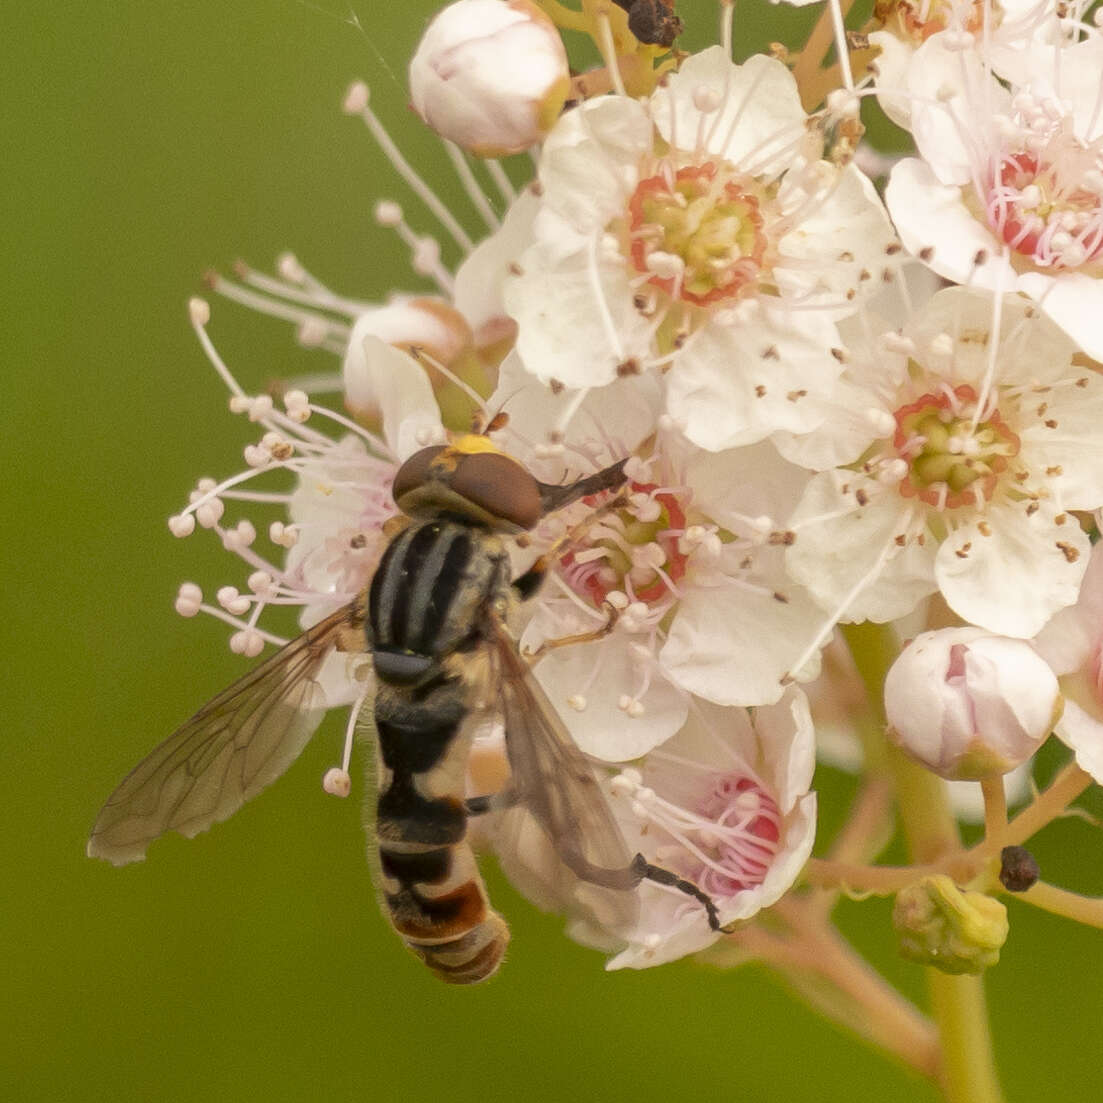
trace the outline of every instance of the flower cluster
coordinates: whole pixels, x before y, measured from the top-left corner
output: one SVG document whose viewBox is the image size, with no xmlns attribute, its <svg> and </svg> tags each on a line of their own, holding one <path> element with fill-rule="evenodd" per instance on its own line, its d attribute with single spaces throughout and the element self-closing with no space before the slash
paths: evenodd
<svg viewBox="0 0 1103 1103">
<path fill-rule="evenodd" d="M 259 622 L 267 605 L 298 604 L 308 626 L 364 589 L 385 546 L 393 472 L 415 450 L 477 426 L 545 482 L 563 483 L 624 458 L 625 486 L 613 501 L 584 500 L 544 520 L 516 552 L 517 569 L 543 553 L 551 573 L 518 627 L 523 651 L 544 652 L 535 673 L 578 746 L 597 766 L 609 806 L 630 848 L 710 896 L 722 931 L 677 887 L 647 883 L 633 929 L 575 932 L 618 951 L 610 966 L 646 967 L 726 942 L 769 958 L 752 922 L 759 910 L 802 900 L 801 883 L 882 890 L 853 855 L 874 857 L 885 823 L 857 823 L 834 868 L 813 861 L 816 739 L 863 730 L 869 770 L 882 681 L 868 702 L 871 638 L 883 649 L 917 637 L 882 683 L 892 740 L 934 773 L 982 781 L 990 848 L 1008 832 L 1002 782 L 1055 728 L 1089 776 L 1103 783 L 1102 564 L 1092 547 L 1103 502 L 1103 36 L 1066 4 L 885 1 L 858 35 L 840 36 L 833 70 L 807 51 L 732 60 L 730 5 L 722 5 L 721 43 L 690 56 L 670 47 L 679 25 L 669 4 L 582 4 L 581 11 L 520 0 L 458 0 L 430 25 L 409 69 L 414 110 L 445 139 L 460 182 L 488 230 L 479 240 L 402 157 L 358 84 L 346 98 L 452 243 L 414 229 L 397 202 L 380 201 L 376 219 L 409 244 L 413 271 L 436 285 L 377 305 L 347 301 L 286 256 L 275 277 L 244 268 L 213 290 L 295 324 L 301 341 L 339 355 L 344 412 L 299 386 L 274 399 L 245 393 L 210 343 L 206 304 L 191 310 L 200 342 L 231 391 L 231 408 L 259 426 L 240 475 L 199 483 L 171 530 L 212 529 L 249 569 L 247 588 L 222 587 L 213 606 L 192 583 L 180 589 L 179 612 L 209 611 L 234 626 L 230 646 L 251 656 L 276 639 Z M 858 106 L 873 98 L 914 140 L 910 155 L 890 162 L 865 142 Z M 287 506 L 267 532 L 276 551 L 261 556 L 251 521 L 223 516 L 238 501 Z M 559 30 L 589 34 L 605 64 L 572 77 Z M 485 832 L 511 871 L 546 860 L 492 827 Z M 330 704 L 356 700 L 363 691 L 337 662 L 324 675 Z M 960 852 L 947 870 L 962 887 L 991 852 Z M 949 880 L 909 890 L 918 900 L 967 901 Z M 523 165 L 493 159 L 528 148 L 536 171 L 522 183 Z M 277 472 L 292 477 L 274 492 L 253 486 Z M 503 754 L 488 743 L 479 768 Z"/>
</svg>

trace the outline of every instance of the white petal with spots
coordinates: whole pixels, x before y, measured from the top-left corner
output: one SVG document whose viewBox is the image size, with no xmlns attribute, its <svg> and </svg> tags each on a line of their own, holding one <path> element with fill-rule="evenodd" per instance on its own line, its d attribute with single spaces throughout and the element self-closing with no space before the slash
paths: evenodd
<svg viewBox="0 0 1103 1103">
<path fill-rule="evenodd" d="M 1091 548 L 1087 537 L 1071 517 L 1062 525 L 1055 523 L 1055 511 L 1049 503 L 1040 503 L 1031 514 L 1025 502 L 994 502 L 986 512 L 961 523 L 939 548 L 935 568 L 938 584 L 949 606 L 963 619 L 997 633 L 1026 639 L 1035 635 L 1055 612 L 1075 602 Z"/>
<path fill-rule="evenodd" d="M 690 439 L 699 446 L 712 451 L 758 442 L 779 429 L 801 434 L 815 429 L 823 415 L 821 409 L 803 399 L 809 395 L 829 395 L 842 366 L 829 350 L 838 345 L 837 329 L 826 319 L 817 315 L 786 315 L 783 308 L 771 309 L 756 299 L 740 304 L 731 319 L 713 319 L 691 338 L 679 354 L 668 377 L 668 410 Z"/>
<path fill-rule="evenodd" d="M 922 545 L 912 538 L 901 548 L 896 538 L 904 534 L 908 505 L 895 488 L 887 488 L 870 478 L 847 471 L 827 471 L 814 476 L 788 525 L 796 532 L 795 543 L 787 550 L 786 561 L 790 574 L 807 588 L 820 605 L 833 613 L 850 594 L 843 620 L 854 621 L 865 619 L 882 622 L 904 616 L 936 588 L 933 568 L 934 542 L 928 538 Z M 859 506 L 858 495 L 864 496 L 867 504 Z"/>
</svg>

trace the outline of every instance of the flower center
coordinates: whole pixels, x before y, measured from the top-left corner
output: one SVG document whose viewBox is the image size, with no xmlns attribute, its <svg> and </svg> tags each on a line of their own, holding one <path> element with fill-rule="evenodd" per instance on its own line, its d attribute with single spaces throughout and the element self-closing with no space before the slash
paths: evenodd
<svg viewBox="0 0 1103 1103">
<path fill-rule="evenodd" d="M 1039 151 L 1000 155 L 994 169 L 984 207 L 988 225 L 1009 247 L 1039 267 L 1055 269 L 1075 268 L 1100 258 L 1103 253 L 1103 156 L 1098 148 L 1083 146 L 1064 125 L 1058 125 Z"/>
<path fill-rule="evenodd" d="M 631 603 L 644 605 L 658 618 L 670 607 L 677 582 L 684 576 L 688 555 L 683 547 L 686 524 L 685 514 L 674 495 L 653 484 L 631 482 L 629 486 L 626 505 L 605 515 L 586 531 L 586 546 L 573 548 L 561 560 L 564 579 L 575 592 L 587 598 L 599 607 L 613 594 L 620 593 Z"/>
<path fill-rule="evenodd" d="M 749 777 L 735 774 L 717 776 L 697 810 L 709 823 L 695 831 L 694 840 L 704 859 L 692 877 L 705 892 L 719 896 L 727 896 L 762 883 L 778 850 L 782 818 L 775 800 L 761 785 Z"/>
<path fill-rule="evenodd" d="M 767 245 L 758 199 L 729 173 L 721 173 L 714 162 L 679 169 L 672 177 L 661 173 L 641 180 L 629 202 L 630 257 L 637 270 L 650 276 L 648 282 L 676 298 L 700 305 L 737 297 L 745 286 L 757 280 Z"/>
<path fill-rule="evenodd" d="M 896 430 L 893 441 L 897 454 L 908 466 L 899 484 L 901 493 L 940 508 L 955 508 L 991 498 L 998 476 L 1008 467 L 1008 460 L 1019 453 L 1020 441 L 994 410 L 974 426 L 973 419 L 976 407 L 976 395 L 971 386 L 960 386 L 953 390 L 926 394 L 895 412 Z"/>
</svg>

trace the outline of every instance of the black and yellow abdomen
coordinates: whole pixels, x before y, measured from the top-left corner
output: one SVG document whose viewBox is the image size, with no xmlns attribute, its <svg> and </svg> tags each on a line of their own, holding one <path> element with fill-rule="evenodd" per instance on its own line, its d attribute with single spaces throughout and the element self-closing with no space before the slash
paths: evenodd
<svg viewBox="0 0 1103 1103">
<path fill-rule="evenodd" d="M 509 939 L 506 923 L 491 909 L 473 855 L 467 844 L 464 781 L 471 740 L 469 684 L 463 675 L 464 655 L 478 650 L 489 612 L 509 590 L 509 562 L 498 540 L 474 524 L 442 519 L 410 526 L 395 537 L 384 554 L 369 593 L 367 625 L 377 680 L 373 717 L 378 750 L 376 828 L 382 896 L 395 930 L 438 976 L 451 983 L 474 983 L 492 974 L 500 962 Z"/>
</svg>

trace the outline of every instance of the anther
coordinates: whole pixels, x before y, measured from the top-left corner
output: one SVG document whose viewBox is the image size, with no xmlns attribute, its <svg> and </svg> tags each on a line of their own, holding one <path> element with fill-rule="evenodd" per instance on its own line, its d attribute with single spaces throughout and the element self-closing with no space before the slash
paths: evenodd
<svg viewBox="0 0 1103 1103">
<path fill-rule="evenodd" d="M 194 326 L 202 327 L 208 324 L 210 319 L 210 307 L 207 301 L 199 297 L 191 297 L 188 303 L 188 309 L 191 322 Z"/>
<path fill-rule="evenodd" d="M 281 276 L 290 282 L 298 284 L 305 282 L 306 274 L 297 257 L 292 252 L 283 252 L 277 260 L 277 269 Z"/>
<path fill-rule="evenodd" d="M 224 504 L 219 498 L 212 498 L 204 503 L 195 510 L 195 517 L 201 527 L 208 528 L 213 528 L 219 521 L 224 511 Z"/>
<path fill-rule="evenodd" d="M 347 770 L 332 766 L 324 775 L 322 785 L 326 793 L 343 798 L 348 796 L 351 791 L 351 778 Z"/>
<path fill-rule="evenodd" d="M 272 576 L 269 572 L 263 570 L 259 570 L 254 572 L 249 576 L 247 584 L 254 593 L 260 596 L 265 596 L 271 592 L 273 586 L 274 580 Z"/>
<path fill-rule="evenodd" d="M 230 636 L 229 645 L 232 652 L 252 658 L 260 654 L 264 646 L 263 636 L 254 628 L 246 628 Z"/>
<path fill-rule="evenodd" d="M 346 94 L 342 106 L 345 113 L 350 114 L 358 114 L 366 108 L 369 102 L 370 94 L 368 86 L 363 81 L 357 81 L 351 84 Z"/>
<path fill-rule="evenodd" d="M 240 616 L 248 612 L 251 602 L 249 598 L 240 594 L 236 587 L 230 586 L 223 586 L 217 592 L 217 601 L 222 608 L 236 616 Z"/>
<path fill-rule="evenodd" d="M 374 219 L 380 226 L 392 228 L 400 224 L 403 219 L 403 211 L 399 203 L 389 200 L 381 200 L 376 203 L 374 210 Z"/>
<path fill-rule="evenodd" d="M 199 611 L 204 596 L 199 586 L 190 582 L 185 582 L 180 586 L 174 606 L 177 613 L 184 617 L 194 617 Z"/>
<path fill-rule="evenodd" d="M 721 101 L 719 93 L 714 89 L 707 85 L 702 84 L 697 86 L 693 91 L 692 96 L 694 107 L 703 114 L 710 114 L 719 108 Z"/>
<path fill-rule="evenodd" d="M 865 418 L 870 427 L 878 436 L 887 437 L 893 434 L 896 428 L 896 420 L 888 411 L 874 407 L 870 407 L 865 412 Z"/>
<path fill-rule="evenodd" d="M 189 513 L 171 516 L 168 520 L 168 526 L 171 533 L 178 538 L 182 538 L 187 536 L 194 532 L 196 522 L 193 514 Z"/>
</svg>

